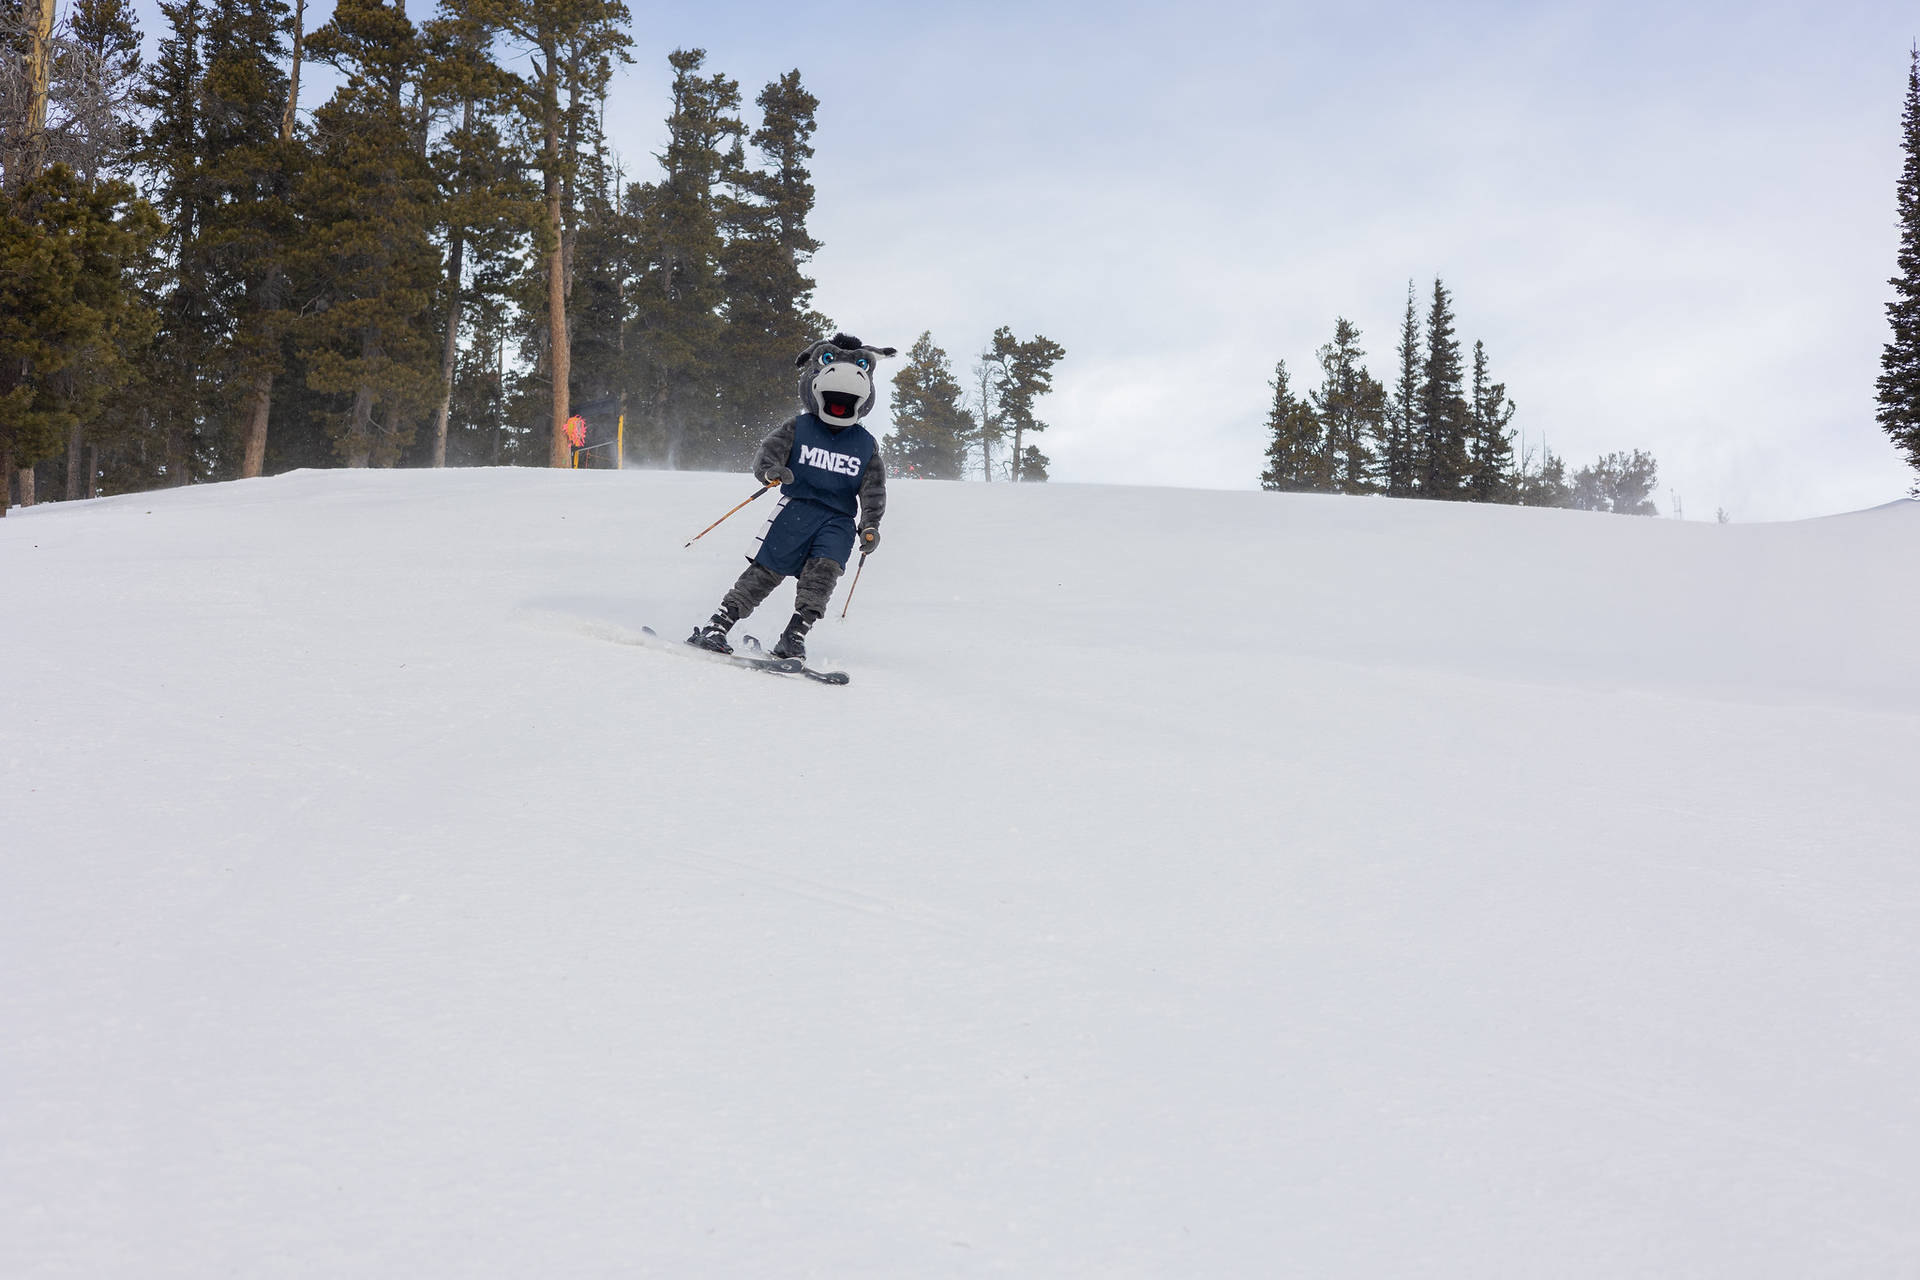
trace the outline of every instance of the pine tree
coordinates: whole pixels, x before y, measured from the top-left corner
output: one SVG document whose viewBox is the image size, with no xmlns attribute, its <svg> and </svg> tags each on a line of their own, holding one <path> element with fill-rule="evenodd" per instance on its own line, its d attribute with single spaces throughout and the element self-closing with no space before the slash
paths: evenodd
<svg viewBox="0 0 1920 1280">
<path fill-rule="evenodd" d="M 566 144 L 568 124 L 565 102 L 580 90 L 583 75 L 595 74 L 610 59 L 627 60 L 629 11 L 621 0 L 469 0 L 467 14 L 523 47 L 529 57 L 530 73 L 513 77 L 513 104 L 530 137 L 537 138 L 545 211 L 536 247 L 544 260 L 546 322 L 543 345 L 550 388 L 549 466 L 564 467 L 571 461 L 565 426 L 570 413 L 571 346 L 568 334 L 566 236 L 570 208 L 567 196 L 576 161 Z"/>
<path fill-rule="evenodd" d="M 802 269 L 820 245 L 807 230 L 815 196 L 809 169 L 818 100 L 804 88 L 797 69 L 766 85 L 757 99 L 763 121 L 750 140 L 765 162 L 763 168 L 738 172 L 738 194 L 725 203 L 728 236 L 722 253 L 725 426 L 737 430 L 742 455 L 770 428 L 793 414 L 793 357 L 827 331 L 827 322 L 812 309 L 813 282 Z"/>
<path fill-rule="evenodd" d="M 302 165 L 293 143 L 290 78 L 281 68 L 281 37 L 290 16 L 283 0 L 232 0 L 217 7 L 206 29 L 206 70 L 200 89 L 201 125 L 206 154 L 201 179 L 207 202 L 202 240 L 215 295 L 221 302 L 224 354 L 219 384 L 245 391 L 244 401 L 230 395 L 220 397 L 238 425 L 221 440 L 241 477 L 259 476 L 264 463 L 273 381 L 281 371 L 286 249 L 298 232 L 292 204 L 292 176 Z"/>
<path fill-rule="evenodd" d="M 1386 390 L 1365 368 L 1359 329 L 1343 317 L 1337 318 L 1333 341 L 1318 351 L 1323 385 L 1312 396 L 1322 434 L 1322 487 L 1334 492 L 1356 494 L 1377 492 L 1378 443 L 1386 426 Z"/>
<path fill-rule="evenodd" d="M 1514 501 L 1512 419 L 1517 409 L 1507 396 L 1505 384 L 1491 382 L 1484 342 L 1477 341 L 1474 348 L 1470 410 L 1470 447 L 1467 491 L 1472 501 L 1487 503 L 1505 503 Z"/>
<path fill-rule="evenodd" d="M 725 248 L 722 225 L 724 189 L 737 181 L 744 125 L 737 115 L 741 100 L 737 82 L 722 75 L 700 75 L 706 52 L 682 49 L 668 58 L 674 71 L 673 98 L 661 179 L 635 193 L 642 230 L 643 275 L 635 284 L 635 335 L 645 367 L 642 406 L 655 447 L 668 467 L 716 465 L 734 461 L 739 443 L 735 433 L 721 429 L 719 388 L 724 381 L 721 307 L 725 298 L 720 264 Z"/>
<path fill-rule="evenodd" d="M 640 221 L 621 191 L 619 178 L 596 122 L 585 132 L 591 139 L 591 150 L 583 153 L 579 201 L 570 253 L 569 328 L 573 344 L 571 397 L 577 413 L 613 422 L 627 413 L 637 370 L 632 332 L 631 302 L 640 273 Z M 599 460 L 614 462 L 610 455 Z"/>
<path fill-rule="evenodd" d="M 930 332 L 922 332 L 894 377 L 890 404 L 894 431 L 887 438 L 888 455 L 897 469 L 925 479 L 962 479 L 967 446 L 975 424 L 963 403 L 964 391 L 953 375 L 948 354 L 933 342 Z"/>
<path fill-rule="evenodd" d="M 185 485 L 210 468 L 204 390 L 218 381 L 211 359 L 221 334 L 204 237 L 210 202 L 204 171 L 209 160 L 199 93 L 204 74 L 203 45 L 210 6 L 203 0 L 160 0 L 158 7 L 168 27 L 136 97 L 150 122 L 135 141 L 135 155 L 167 230 L 164 275 L 153 284 L 160 328 L 141 377 L 148 391 L 141 409 L 139 435 L 153 447 L 134 450 L 142 459 L 119 483 L 128 488 L 152 484 Z"/>
<path fill-rule="evenodd" d="M 1652 455 L 1635 449 L 1631 454 L 1610 453 L 1576 474 L 1572 487 L 1571 505 L 1577 509 L 1628 515 L 1656 516 L 1659 512 L 1650 495 L 1657 489 L 1657 463 Z"/>
<path fill-rule="evenodd" d="M 1420 333 L 1413 282 L 1409 280 L 1402 330 L 1397 350 L 1398 374 L 1388 405 L 1381 449 L 1380 470 L 1385 492 L 1392 497 L 1409 497 L 1415 492 L 1419 461 L 1418 430 L 1421 390 Z"/>
<path fill-rule="evenodd" d="M 300 186 L 305 228 L 298 255 L 304 273 L 327 282 L 321 296 L 303 319 L 297 343 L 310 389 L 341 399 L 330 427 L 336 450 L 350 467 L 394 464 L 412 437 L 412 420 L 435 399 L 437 364 L 429 309 L 439 278 L 439 258 L 430 241 L 435 187 L 421 145 L 423 130 L 406 98 L 406 88 L 420 70 L 422 54 L 415 29 L 402 9 L 373 0 L 338 0 L 332 19 L 309 40 L 310 54 L 338 69 L 345 82 L 314 115 L 319 144 Z"/>
<path fill-rule="evenodd" d="M 1882 351 L 1882 372 L 1877 381 L 1877 419 L 1914 468 L 1920 469 L 1920 46 L 1915 46 L 1910 55 L 1909 81 L 1902 120 L 1904 163 L 1895 194 L 1901 231 L 1896 276 L 1889 280 L 1896 294 L 1886 307 L 1893 335 Z"/>
<path fill-rule="evenodd" d="M 1319 421 L 1310 402 L 1296 397 L 1291 388 L 1286 363 L 1277 361 L 1274 379 L 1269 384 L 1274 394 L 1267 423 L 1269 442 L 1266 452 L 1267 467 L 1261 478 L 1262 488 L 1270 491 L 1303 492 L 1322 488 L 1325 473 L 1324 452 Z"/>
<path fill-rule="evenodd" d="M 1467 470 L 1466 446 L 1468 407 L 1462 392 L 1462 370 L 1451 305 L 1451 296 L 1441 280 L 1436 278 L 1427 323 L 1427 352 L 1417 404 L 1418 457 L 1416 467 L 1416 490 L 1423 498 L 1456 499 L 1462 497 Z"/>
<path fill-rule="evenodd" d="M 1051 390 L 1052 369 L 1066 355 L 1063 347 L 1042 335 L 1023 342 L 1016 339 L 1010 328 L 1003 326 L 993 333 L 987 357 L 994 370 L 996 399 L 1005 428 L 1011 428 L 1013 436 L 1013 463 L 1011 480 L 1020 481 L 1025 460 L 1024 436 L 1047 430 L 1048 424 L 1037 419 L 1034 412 L 1034 401 Z"/>
<path fill-rule="evenodd" d="M 134 373 L 132 357 L 151 331 L 151 317 L 129 279 L 160 234 L 159 220 L 128 184 L 112 181 L 86 184 L 62 163 L 9 189 L 0 198 L 0 478 L 11 478 L 63 449 L 74 424 L 92 419 L 102 403 Z M 22 503 L 31 502 L 30 480 L 23 480 Z"/>
<path fill-rule="evenodd" d="M 537 193 L 504 143 L 502 113 L 512 86 L 487 54 L 491 33 L 469 15 L 455 11 L 422 28 L 427 51 L 426 95 L 429 103 L 459 121 L 439 137 L 429 156 L 437 187 L 437 230 L 446 247 L 440 393 L 426 452 L 428 465 L 445 466 L 459 359 L 463 317 L 473 298 L 471 276 L 497 283 L 501 279 L 500 265 L 519 256 L 538 214 Z M 485 411 L 497 414 L 500 405 L 492 401 Z"/>
</svg>

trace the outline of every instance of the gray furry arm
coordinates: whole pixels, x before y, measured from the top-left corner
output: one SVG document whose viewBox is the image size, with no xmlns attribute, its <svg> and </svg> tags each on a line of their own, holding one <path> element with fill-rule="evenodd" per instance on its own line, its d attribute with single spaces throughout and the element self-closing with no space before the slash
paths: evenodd
<svg viewBox="0 0 1920 1280">
<path fill-rule="evenodd" d="M 886 505 L 886 466 L 877 450 L 865 468 L 859 493 L 860 527 L 877 527 L 883 517 Z"/>
<path fill-rule="evenodd" d="M 752 474 L 764 483 L 769 473 L 786 466 L 794 443 L 796 426 L 795 420 L 788 420 L 769 435 L 761 444 L 753 465 Z"/>
</svg>

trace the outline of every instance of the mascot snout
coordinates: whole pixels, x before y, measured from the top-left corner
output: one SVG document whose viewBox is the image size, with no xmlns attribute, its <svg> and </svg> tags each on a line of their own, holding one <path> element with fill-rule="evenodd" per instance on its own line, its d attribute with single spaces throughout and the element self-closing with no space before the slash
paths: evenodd
<svg viewBox="0 0 1920 1280">
<path fill-rule="evenodd" d="M 871 412 L 877 397 L 873 374 L 879 359 L 896 355 L 896 348 L 873 348 L 844 333 L 813 344 L 795 360 L 799 374 L 799 393 L 803 409 L 834 430 L 858 423 Z"/>
</svg>

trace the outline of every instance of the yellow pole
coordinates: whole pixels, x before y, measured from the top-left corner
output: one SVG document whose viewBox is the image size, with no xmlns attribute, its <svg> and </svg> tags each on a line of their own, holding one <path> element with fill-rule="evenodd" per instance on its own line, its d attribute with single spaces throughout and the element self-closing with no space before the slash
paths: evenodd
<svg viewBox="0 0 1920 1280">
<path fill-rule="evenodd" d="M 618 418 L 616 437 L 616 469 L 624 469 L 624 430 L 625 414 L 623 409 Z"/>
</svg>

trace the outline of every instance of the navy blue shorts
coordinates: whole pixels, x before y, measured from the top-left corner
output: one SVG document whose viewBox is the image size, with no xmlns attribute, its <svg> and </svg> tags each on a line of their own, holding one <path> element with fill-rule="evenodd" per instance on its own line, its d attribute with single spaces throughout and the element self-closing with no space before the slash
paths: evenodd
<svg viewBox="0 0 1920 1280">
<path fill-rule="evenodd" d="M 809 559 L 822 558 L 834 561 L 844 570 L 849 562 L 856 535 L 853 518 L 812 502 L 789 499 L 783 494 L 759 535 L 758 547 L 748 558 L 781 576 L 797 576 Z"/>
</svg>

